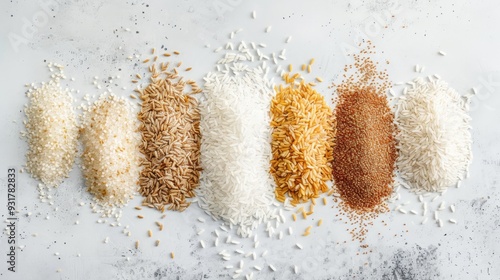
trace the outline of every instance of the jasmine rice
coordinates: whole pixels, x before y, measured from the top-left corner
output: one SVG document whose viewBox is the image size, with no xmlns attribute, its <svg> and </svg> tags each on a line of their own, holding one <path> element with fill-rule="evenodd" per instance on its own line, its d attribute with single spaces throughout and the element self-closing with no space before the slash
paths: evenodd
<svg viewBox="0 0 500 280">
<path fill-rule="evenodd" d="M 401 177 L 407 181 L 413 190 L 418 193 L 427 192 L 443 192 L 448 187 L 456 184 L 466 176 L 469 164 L 472 158 L 471 146 L 472 142 L 470 130 L 470 117 L 468 113 L 468 99 L 461 96 L 445 82 L 441 80 L 432 80 L 428 82 L 418 77 L 412 84 L 407 93 L 399 98 L 396 110 L 396 115 L 399 131 L 397 136 L 398 146 L 400 152 L 397 164 Z"/>
<path fill-rule="evenodd" d="M 69 89 L 61 89 L 60 80 L 65 78 L 62 70 L 62 66 L 50 63 L 48 66 L 51 72 L 55 71 L 50 81 L 43 83 L 38 87 L 33 84 L 30 85 L 27 94 L 29 102 L 25 107 L 26 122 L 25 120 L 26 132 L 21 134 L 26 137 L 28 144 L 28 150 L 26 156 L 26 169 L 35 178 L 39 180 L 44 184 L 51 187 L 56 187 L 67 177 L 72 168 L 77 151 L 78 129 L 76 115 L 72 104 L 73 100 Z"/>
</svg>

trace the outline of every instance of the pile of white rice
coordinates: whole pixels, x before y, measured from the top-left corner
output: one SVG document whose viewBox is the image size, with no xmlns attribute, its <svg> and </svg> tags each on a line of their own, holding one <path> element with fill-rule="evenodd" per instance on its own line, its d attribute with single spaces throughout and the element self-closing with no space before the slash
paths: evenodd
<svg viewBox="0 0 500 280">
<path fill-rule="evenodd" d="M 67 177 L 73 166 L 77 151 L 78 133 L 77 118 L 72 104 L 73 100 L 68 89 L 62 89 L 60 83 L 60 79 L 64 77 L 62 70 L 62 66 L 55 64 L 48 64 L 51 71 L 57 70 L 50 81 L 38 87 L 32 84 L 28 90 L 27 95 L 29 99 L 29 103 L 25 106 L 26 119 L 25 123 L 26 131 L 22 135 L 26 137 L 28 144 L 28 150 L 26 156 L 26 169 L 35 178 L 39 180 L 44 184 L 50 187 L 56 187 Z"/>
<path fill-rule="evenodd" d="M 136 193 L 139 173 L 139 136 L 137 131 L 138 122 L 130 102 L 111 94 L 104 94 L 89 107 L 83 111 L 81 137 L 83 145 L 82 161 L 83 165 L 83 172 L 88 190 L 95 198 L 102 211 L 105 216 L 114 216 L 118 219 L 120 214 L 114 208 L 126 204 Z M 94 207 L 95 211 L 99 209 Z"/>
<path fill-rule="evenodd" d="M 271 152 L 270 142 L 271 136 L 269 111 L 273 92 L 272 85 L 266 77 L 265 70 L 261 67 L 252 68 L 240 63 L 236 63 L 226 66 L 226 70 L 207 74 L 205 78 L 205 89 L 204 100 L 200 101 L 201 119 L 200 127 L 202 136 L 201 153 L 201 163 L 202 167 L 201 184 L 197 191 L 200 206 L 209 212 L 212 217 L 221 218 L 228 223 L 238 226 L 237 233 L 241 236 L 250 236 L 253 230 L 261 223 L 266 221 L 275 214 L 270 208 L 274 198 L 274 183 L 269 172 L 270 168 Z"/>
<path fill-rule="evenodd" d="M 472 157 L 471 148 L 470 117 L 468 113 L 468 99 L 461 96 L 445 82 L 441 80 L 434 80 L 429 83 L 418 77 L 406 94 L 399 98 L 396 110 L 396 118 L 399 130 L 397 137 L 399 152 L 399 157 L 397 165 L 402 178 L 406 180 L 414 191 L 418 193 L 427 192 L 442 192 L 448 187 L 456 184 L 468 174 L 468 167 Z"/>
</svg>

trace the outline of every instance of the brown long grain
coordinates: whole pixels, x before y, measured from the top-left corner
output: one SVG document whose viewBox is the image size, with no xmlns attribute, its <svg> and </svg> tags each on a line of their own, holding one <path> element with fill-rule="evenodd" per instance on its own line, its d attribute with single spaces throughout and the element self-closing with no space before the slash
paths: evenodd
<svg viewBox="0 0 500 280">
<path fill-rule="evenodd" d="M 195 196 L 194 189 L 198 186 L 201 168 L 199 160 L 200 152 L 200 132 L 199 128 L 200 118 L 198 102 L 191 94 L 200 93 L 201 89 L 191 80 L 186 82 L 179 76 L 176 68 L 169 69 L 169 63 L 162 63 L 158 69 L 154 64 L 149 69 L 151 74 L 150 83 L 147 87 L 140 91 L 140 97 L 142 104 L 138 117 L 140 124 L 139 130 L 142 136 L 142 142 L 140 150 L 144 157 L 139 182 L 139 192 L 144 197 L 143 205 L 163 211 L 167 209 L 181 211 L 185 210 L 191 203 L 186 200 Z M 187 84 L 191 89 L 188 93 L 184 92 Z"/>
</svg>

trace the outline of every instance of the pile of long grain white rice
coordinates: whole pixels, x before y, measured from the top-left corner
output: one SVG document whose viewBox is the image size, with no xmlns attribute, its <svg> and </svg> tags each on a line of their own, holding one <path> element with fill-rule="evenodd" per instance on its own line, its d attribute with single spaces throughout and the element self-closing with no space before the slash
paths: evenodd
<svg viewBox="0 0 500 280">
<path fill-rule="evenodd" d="M 202 135 L 201 154 L 201 163 L 202 167 L 201 184 L 197 192 L 200 197 L 200 206 L 216 218 L 221 218 L 230 224 L 239 225 L 237 233 L 242 236 L 249 236 L 254 228 L 272 216 L 274 212 L 269 208 L 274 198 L 274 188 L 273 181 L 269 173 L 271 156 L 270 138 L 271 134 L 269 110 L 273 92 L 272 86 L 266 77 L 264 69 L 260 67 L 252 68 L 240 63 L 234 63 L 225 70 L 207 74 L 205 78 L 205 99 L 200 102 L 201 118 L 200 130 Z"/>
<path fill-rule="evenodd" d="M 30 103 L 25 106 L 26 122 L 25 120 L 26 132 L 22 134 L 27 138 L 28 146 L 26 157 L 27 162 L 26 169 L 30 172 L 32 176 L 48 186 L 58 186 L 68 175 L 72 168 L 77 151 L 78 133 L 77 118 L 72 104 L 73 100 L 68 89 L 62 89 L 60 83 L 60 79 L 64 77 L 62 70 L 62 66 L 55 64 L 48 64 L 51 71 L 57 70 L 50 81 L 38 87 L 32 84 L 28 90 L 27 95 Z"/>
<path fill-rule="evenodd" d="M 116 214 L 113 209 L 127 203 L 133 196 L 137 188 L 139 172 L 139 154 L 138 150 L 139 136 L 137 131 L 138 123 L 131 104 L 123 98 L 119 98 L 112 94 L 108 95 L 103 94 L 96 102 L 84 110 L 82 124 L 81 137 L 84 149 L 82 154 L 83 172 L 88 190 L 95 198 L 97 205 L 103 206 L 104 214 L 111 215 Z"/>
<path fill-rule="evenodd" d="M 462 180 L 467 173 L 469 163 L 472 157 L 471 150 L 471 137 L 467 104 L 468 100 L 462 97 L 444 81 L 438 80 L 427 82 L 420 78 L 415 80 L 412 86 L 408 89 L 407 93 L 399 98 L 396 115 L 399 131 L 397 138 L 400 152 L 397 164 L 401 177 L 407 181 L 413 190 L 418 193 L 425 192 L 440 192 Z"/>
</svg>

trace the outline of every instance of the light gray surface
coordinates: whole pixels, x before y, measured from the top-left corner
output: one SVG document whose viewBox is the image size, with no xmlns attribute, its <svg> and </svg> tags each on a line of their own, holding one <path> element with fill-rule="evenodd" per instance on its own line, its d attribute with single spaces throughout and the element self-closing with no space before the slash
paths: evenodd
<svg viewBox="0 0 500 280">
<path fill-rule="evenodd" d="M 130 75 L 143 70 L 125 58 L 133 53 L 147 54 L 152 47 L 181 50 L 183 63 L 195 67 L 189 76 L 199 81 L 220 56 L 211 50 L 229 41 L 229 32 L 243 28 L 233 41 L 265 42 L 269 53 L 286 47 L 288 62 L 297 66 L 315 57 L 314 75 L 326 79 L 317 89 L 330 99 L 332 90 L 326 87 L 337 79 L 345 64 L 351 62 L 344 52 L 356 46 L 360 37 L 371 39 L 378 48 L 381 65 L 387 66 L 392 81 L 406 81 L 418 75 L 413 70 L 415 64 L 426 65 L 426 75 L 437 73 L 460 93 L 467 93 L 473 86 L 479 90 L 471 106 L 474 158 L 470 170 L 471 177 L 464 181 L 460 189 L 453 188 L 432 204 L 434 208 L 443 199 L 456 205 L 457 213 L 443 211 L 442 218 L 455 218 L 459 223 L 438 228 L 432 221 L 420 226 L 421 217 L 393 212 L 379 217 L 387 222 L 387 227 L 377 221 L 368 234 L 368 243 L 373 252 L 366 255 L 360 254 L 359 243 L 351 242 L 344 223 L 336 217 L 337 209 L 318 205 L 311 220 L 292 223 L 288 213 L 283 240 L 266 238 L 263 231 L 259 231 L 260 246 L 255 251 L 269 250 L 268 255 L 255 261 L 245 257 L 245 274 L 254 271 L 255 279 L 498 279 L 500 275 L 499 192 L 497 188 L 500 171 L 499 119 L 500 37 L 497 1 L 271 1 L 150 1 L 59 1 L 51 6 L 55 12 L 37 27 L 31 39 L 22 33 L 24 22 L 47 13 L 38 2 L 13 0 L 0 3 L 0 76 L 3 82 L 0 116 L 2 157 L 0 167 L 2 187 L 5 183 L 7 166 L 22 167 L 26 145 L 18 136 L 22 126 L 22 107 L 26 100 L 23 87 L 25 83 L 45 81 L 48 77 L 44 60 L 63 63 L 67 77 L 76 77 L 76 82 L 66 81 L 72 87 L 82 91 L 76 97 L 80 100 L 84 93 L 95 94 L 99 92 L 91 84 L 93 77 L 123 76 L 117 84 L 127 86 L 128 90 L 115 89 L 116 94 L 130 95 Z M 0 279 L 215 279 L 232 277 L 232 270 L 223 269 L 228 264 L 236 266 L 239 259 L 235 255 L 231 262 L 223 262 L 216 253 L 223 248 L 229 251 L 241 247 L 246 252 L 252 251 L 252 242 L 245 240 L 239 245 L 213 247 L 213 231 L 219 224 L 212 221 L 195 205 L 184 213 L 167 213 L 164 232 L 155 232 L 152 240 L 145 233 L 161 215 L 153 210 L 143 211 L 145 219 L 136 220 L 137 211 L 131 208 L 141 202 L 137 197 L 125 211 L 122 225 L 129 225 L 133 237 L 126 237 L 119 228 L 95 223 L 98 217 L 87 206 L 77 206 L 80 201 L 88 203 L 91 199 L 84 190 L 80 172 L 76 166 L 71 175 L 54 194 L 54 207 L 38 202 L 36 182 L 26 174 L 19 174 L 18 199 L 20 214 L 18 244 L 25 247 L 18 251 L 18 273 L 8 273 L 4 260 L 0 268 Z M 323 217 L 323 226 L 314 228 L 310 237 L 300 237 L 304 228 Z M 402 191 L 402 201 L 412 202 L 406 208 L 420 210 L 416 197 Z M 14 33 L 27 39 L 17 47 L 9 41 Z M 0 189 L 0 205 L 6 205 L 6 190 Z M 3 259 L 7 244 L 3 235 L 0 245 Z M 141 251 L 133 250 L 135 239 L 141 239 Z M 198 243 L 201 238 L 207 243 L 207 249 L 200 249 Z M 298 276 L 292 273 L 293 264 L 301 267 Z M 274 274 L 266 267 L 271 263 L 279 270 Z M 293 246 L 299 241 L 305 248 L 299 251 Z M 254 264 L 264 268 L 260 273 L 251 268 Z M 252 10 L 257 10 L 257 20 L 250 19 Z M 294 236 L 288 236 L 287 228 L 292 225 Z M 162 244 L 157 249 L 153 244 L 157 237 Z M 203 216 L 207 221 L 204 225 L 195 220 Z M 290 44 L 283 43 L 289 35 L 294 36 Z M 195 235 L 198 228 L 207 230 L 200 236 Z M 173 250 L 177 257 L 172 261 L 168 255 Z M 0 212 L 5 219 L 6 207 L 1 206 Z M 270 25 L 273 31 L 264 34 L 264 29 Z M 444 57 L 437 54 L 440 49 L 448 53 Z M 102 242 L 107 237 L 111 239 L 107 245 Z"/>
</svg>

